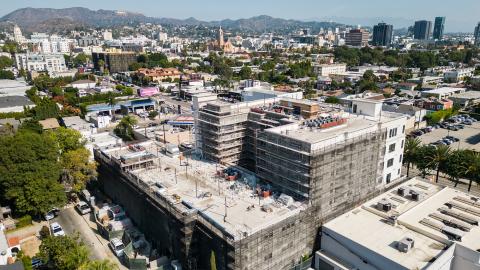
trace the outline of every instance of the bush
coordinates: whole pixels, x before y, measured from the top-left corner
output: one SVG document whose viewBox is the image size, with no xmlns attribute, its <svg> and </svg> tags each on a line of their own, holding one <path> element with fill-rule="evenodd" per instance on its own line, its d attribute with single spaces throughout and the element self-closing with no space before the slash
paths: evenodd
<svg viewBox="0 0 480 270">
<path fill-rule="evenodd" d="M 41 238 L 43 239 L 44 238 L 48 237 L 50 234 L 50 230 L 48 226 L 42 226 L 42 227 L 39 233 Z"/>
<path fill-rule="evenodd" d="M 16 227 L 19 228 L 25 227 L 31 225 L 32 223 L 32 219 L 30 215 L 25 215 L 17 220 L 17 222 Z"/>
</svg>

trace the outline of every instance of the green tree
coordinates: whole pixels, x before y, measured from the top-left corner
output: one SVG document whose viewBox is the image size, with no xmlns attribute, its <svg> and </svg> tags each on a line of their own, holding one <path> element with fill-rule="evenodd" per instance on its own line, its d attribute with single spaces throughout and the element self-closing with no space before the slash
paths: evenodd
<svg viewBox="0 0 480 270">
<path fill-rule="evenodd" d="M 7 67 L 11 67 L 14 63 L 14 62 L 10 57 L 4 56 L 0 56 L 0 69 L 5 69 Z"/>
<path fill-rule="evenodd" d="M 50 236 L 45 239 L 43 239 L 39 249 L 38 257 L 48 264 L 50 269 L 76 270 L 89 263 L 89 251 L 86 245 L 80 240 L 78 236 Z"/>
<path fill-rule="evenodd" d="M 96 261 L 90 261 L 80 267 L 79 270 L 115 270 L 119 269 L 117 265 L 114 263 L 108 260 L 104 260 L 98 261 L 94 260 Z"/>
<path fill-rule="evenodd" d="M 217 269 L 216 264 L 216 260 L 215 253 L 212 249 L 210 259 L 210 268 L 211 270 L 215 270 Z"/>
<path fill-rule="evenodd" d="M 421 145 L 417 151 L 417 157 L 415 160 L 416 167 L 420 170 L 421 173 L 423 178 L 424 178 L 428 175 L 431 170 L 436 169 L 436 164 L 432 161 L 432 157 L 434 157 L 436 149 L 433 146 L 429 145 Z"/>
<path fill-rule="evenodd" d="M 44 98 L 39 101 L 39 102 L 34 109 L 33 108 L 35 114 L 35 118 L 39 120 L 43 120 L 49 118 L 58 118 L 59 116 L 60 110 L 56 103 L 52 100 L 48 98 Z"/>
<path fill-rule="evenodd" d="M 61 158 L 62 174 L 62 182 L 67 189 L 77 193 L 84 189 L 86 185 L 89 181 L 94 179 L 97 175 L 96 167 L 96 163 L 89 161 L 90 152 L 86 148 L 82 147 L 75 150 L 69 151 L 63 154 Z"/>
<path fill-rule="evenodd" d="M 49 135 L 36 133 L 29 130 L 20 130 L 13 136 L 4 136 L 0 137 L 0 185 L 2 192 L 0 195 L 3 203 L 6 201 L 13 204 L 16 212 L 23 214 L 30 214 L 36 216 L 42 215 L 53 207 L 58 207 L 63 205 L 66 201 L 66 197 L 62 187 L 58 181 L 60 174 L 60 167 L 58 161 L 58 150 L 56 142 Z"/>
<path fill-rule="evenodd" d="M 443 172 L 448 175 L 449 179 L 454 182 L 455 182 L 455 188 L 458 185 L 460 178 L 465 177 L 467 172 L 468 167 L 467 152 L 466 150 L 454 150 L 450 155 L 450 156 L 443 169 Z"/>
<path fill-rule="evenodd" d="M 13 72 L 6 70 L 0 70 L 0 79 L 5 79 L 14 80 L 15 78 L 15 74 L 14 76 Z"/>
<path fill-rule="evenodd" d="M 114 113 L 114 108 L 117 103 L 117 102 L 116 98 L 114 94 L 110 92 L 107 96 L 107 103 L 110 107 L 110 113 L 112 118 L 114 118 L 115 112 Z"/>
<path fill-rule="evenodd" d="M 327 103 L 336 104 L 340 103 L 340 99 L 334 96 L 330 96 L 326 98 L 325 101 Z"/>
<path fill-rule="evenodd" d="M 239 73 L 239 75 L 240 79 L 246 80 L 244 79 L 250 79 L 252 75 L 252 71 L 250 67 L 246 66 L 245 66 L 243 67 L 242 67 Z"/>
<path fill-rule="evenodd" d="M 129 115 L 126 115 L 120 122 L 116 127 L 114 130 L 114 133 L 121 138 L 127 141 L 131 141 L 135 139 L 134 130 L 133 132 L 133 127 L 137 122 L 137 120 L 133 117 Z"/>
<path fill-rule="evenodd" d="M 82 148 L 85 144 L 85 140 L 83 139 L 81 133 L 75 130 L 62 127 L 58 128 L 58 129 L 48 132 L 48 134 L 57 144 L 60 155 L 64 153 Z"/>
<path fill-rule="evenodd" d="M 467 151 L 467 156 L 468 164 L 467 168 L 466 175 L 469 181 L 468 191 L 470 192 L 472 184 L 473 181 L 480 185 L 480 154 L 479 152 L 471 151 Z"/>
<path fill-rule="evenodd" d="M 407 164 L 407 178 L 409 175 L 410 165 L 416 163 L 416 160 L 418 156 L 417 153 L 421 145 L 421 143 L 420 139 L 416 138 L 408 138 L 406 141 L 404 151 L 403 162 Z"/>
<path fill-rule="evenodd" d="M 437 146 L 433 154 L 435 155 L 428 157 L 429 158 L 430 158 L 432 163 L 436 168 L 436 181 L 438 184 L 438 180 L 440 171 L 444 171 L 445 170 L 446 162 L 447 164 L 451 154 L 451 150 L 449 146 L 445 145 L 441 145 Z"/>
</svg>

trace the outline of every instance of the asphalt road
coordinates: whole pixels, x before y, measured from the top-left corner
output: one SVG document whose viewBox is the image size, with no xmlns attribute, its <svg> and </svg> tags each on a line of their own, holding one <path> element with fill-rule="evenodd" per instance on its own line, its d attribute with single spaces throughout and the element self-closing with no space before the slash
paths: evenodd
<svg viewBox="0 0 480 270">
<path fill-rule="evenodd" d="M 56 221 L 60 224 L 67 235 L 71 235 L 78 233 L 83 242 L 90 248 L 90 257 L 94 260 L 102 260 L 107 259 L 116 263 L 120 269 L 128 269 L 123 266 L 115 255 L 111 251 L 108 246 L 108 241 L 96 233 L 94 223 L 89 219 L 94 217 L 87 214 L 83 216 L 78 213 L 74 207 L 69 207 L 62 210 L 56 218 L 51 222 Z"/>
</svg>

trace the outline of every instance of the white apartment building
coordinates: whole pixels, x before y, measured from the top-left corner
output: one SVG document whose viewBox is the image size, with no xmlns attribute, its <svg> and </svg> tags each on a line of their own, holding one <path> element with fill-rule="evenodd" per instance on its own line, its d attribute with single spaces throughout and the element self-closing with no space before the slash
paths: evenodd
<svg viewBox="0 0 480 270">
<path fill-rule="evenodd" d="M 452 82 L 454 83 L 462 81 L 467 77 L 469 77 L 473 76 L 475 69 L 476 68 L 462 68 L 464 69 L 459 69 L 451 71 L 446 71 L 444 74 L 444 81 L 448 82 Z"/>
<path fill-rule="evenodd" d="M 112 32 L 110 31 L 104 31 L 103 34 L 103 38 L 105 41 L 109 41 L 113 39 Z"/>
<path fill-rule="evenodd" d="M 20 70 L 22 69 L 27 71 L 48 72 L 62 72 L 67 71 L 67 65 L 66 67 L 64 56 L 61 54 L 47 54 L 19 53 L 15 55 L 15 59 L 16 67 Z"/>
<path fill-rule="evenodd" d="M 401 177 L 401 172 L 403 157 L 403 151 L 405 144 L 406 128 L 407 116 L 400 114 L 390 112 L 382 111 L 383 102 L 374 100 L 364 99 L 353 99 L 351 109 L 353 114 L 356 114 L 371 117 L 378 122 L 380 129 L 386 131 L 385 144 L 381 155 L 384 158 L 379 160 L 379 170 L 382 170 L 382 177 L 381 182 L 384 184 L 388 184 Z"/>
<path fill-rule="evenodd" d="M 314 64 L 314 72 L 319 76 L 328 76 L 332 74 L 341 74 L 346 72 L 346 64 L 340 63 L 336 63 L 338 64 Z"/>
<path fill-rule="evenodd" d="M 64 38 L 57 35 L 53 35 L 49 36 L 48 34 L 42 33 L 35 33 L 31 35 L 30 42 L 37 46 L 39 52 L 44 54 L 55 53 L 70 53 L 71 48 L 75 41 L 73 40 Z"/>
</svg>

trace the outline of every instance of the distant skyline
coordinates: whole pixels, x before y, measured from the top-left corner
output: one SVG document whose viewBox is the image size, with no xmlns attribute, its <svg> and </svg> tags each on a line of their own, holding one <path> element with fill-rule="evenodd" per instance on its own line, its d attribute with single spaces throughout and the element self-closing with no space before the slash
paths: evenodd
<svg viewBox="0 0 480 270">
<path fill-rule="evenodd" d="M 480 20 L 479 12 L 480 6 L 480 0 L 457 0 L 453 5 L 437 0 L 408 0 L 396 1 L 374 0 L 338 0 L 334 1 L 316 0 L 245 0 L 241 1 L 217 0 L 189 0 L 175 1 L 153 0 L 69 0 L 16 0 L 2 2 L 1 17 L 17 9 L 28 7 L 45 8 L 55 8 L 84 7 L 95 10 L 101 9 L 114 10 L 122 10 L 141 13 L 147 16 L 158 17 L 178 18 L 182 19 L 192 17 L 202 20 L 214 20 L 247 18 L 259 15 L 267 15 L 286 19 L 309 20 L 332 20 L 340 23 L 357 24 L 364 26 L 372 26 L 381 21 L 393 24 L 396 29 L 412 25 L 415 20 L 425 19 L 433 21 L 436 16 L 446 16 L 445 32 L 473 32 L 475 26 Z"/>
</svg>

